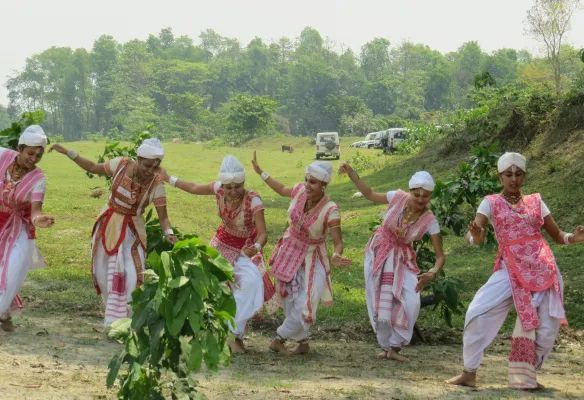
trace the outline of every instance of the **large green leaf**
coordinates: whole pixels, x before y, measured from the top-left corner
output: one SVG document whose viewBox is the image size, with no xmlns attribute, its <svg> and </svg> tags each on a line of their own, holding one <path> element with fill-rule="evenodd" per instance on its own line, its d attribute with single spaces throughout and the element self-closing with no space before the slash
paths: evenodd
<svg viewBox="0 0 584 400">
<path fill-rule="evenodd" d="M 171 280 L 168 285 L 171 288 L 179 288 L 189 283 L 189 278 L 184 276 L 180 276 Z"/>
</svg>

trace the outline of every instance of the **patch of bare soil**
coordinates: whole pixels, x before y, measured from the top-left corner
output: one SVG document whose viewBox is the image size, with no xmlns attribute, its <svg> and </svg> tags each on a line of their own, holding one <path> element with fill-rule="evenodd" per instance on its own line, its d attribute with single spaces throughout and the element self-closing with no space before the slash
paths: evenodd
<svg viewBox="0 0 584 400">
<path fill-rule="evenodd" d="M 479 373 L 479 388 L 474 390 L 449 386 L 442 382 L 461 371 L 461 345 L 418 345 L 407 348 L 401 353 L 410 358 L 409 364 L 375 358 L 378 351 L 370 336 L 356 341 L 351 334 L 348 339 L 319 337 L 311 343 L 311 352 L 304 356 L 286 356 L 268 351 L 269 338 L 266 332 L 251 332 L 247 341 L 248 353 L 234 357 L 232 365 L 214 374 L 204 373 L 199 376 L 200 390 L 211 399 L 447 399 L 553 398 L 576 399 L 584 398 L 584 349 L 581 332 L 573 332 L 560 338 L 555 350 L 539 374 L 539 381 L 548 388 L 535 394 L 507 389 L 507 357 L 509 346 L 509 338 L 500 338 L 489 349 Z M 97 318 L 59 315 L 49 316 L 33 313 L 14 318 L 18 329 L 13 333 L 0 333 L 0 399 L 115 399 L 115 391 L 106 389 L 105 384 L 108 363 L 112 355 L 119 349 L 119 345 L 106 339 L 100 322 Z"/>
</svg>

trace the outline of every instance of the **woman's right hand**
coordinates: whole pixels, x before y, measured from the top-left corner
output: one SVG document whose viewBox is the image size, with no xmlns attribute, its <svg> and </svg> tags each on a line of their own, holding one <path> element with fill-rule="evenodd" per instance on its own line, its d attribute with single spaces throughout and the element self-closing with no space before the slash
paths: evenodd
<svg viewBox="0 0 584 400">
<path fill-rule="evenodd" d="M 474 220 L 470 222 L 468 226 L 468 230 L 473 237 L 475 241 L 479 240 L 481 236 L 484 232 L 484 228 L 478 225 L 476 221 Z"/>
<path fill-rule="evenodd" d="M 156 172 L 159 177 L 165 182 L 169 182 L 170 177 L 167 172 L 164 168 L 159 167 L 157 172 Z"/>
<path fill-rule="evenodd" d="M 261 174 L 263 172 L 259 165 L 257 161 L 256 151 L 254 150 L 252 162 L 252 166 L 254 170 L 257 174 Z"/>
<path fill-rule="evenodd" d="M 54 150 L 62 154 L 67 154 L 67 150 L 68 151 L 66 148 L 59 144 L 53 144 L 49 149 L 48 153 L 49 152 L 51 152 Z"/>
<path fill-rule="evenodd" d="M 349 175 L 353 170 L 353 168 L 346 162 L 342 162 L 339 167 L 338 172 L 340 174 L 345 174 Z"/>
</svg>

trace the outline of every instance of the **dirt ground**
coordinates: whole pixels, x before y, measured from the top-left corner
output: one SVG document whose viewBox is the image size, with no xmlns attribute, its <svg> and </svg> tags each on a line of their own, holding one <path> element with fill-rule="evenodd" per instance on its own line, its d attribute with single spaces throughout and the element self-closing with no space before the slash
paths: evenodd
<svg viewBox="0 0 584 400">
<path fill-rule="evenodd" d="M 211 399 L 445 399 L 555 398 L 584 399 L 584 346 L 582 342 L 583 332 L 572 332 L 561 335 L 555 350 L 539 375 L 539 381 L 548 388 L 535 394 L 506 389 L 506 359 L 509 341 L 503 338 L 496 341 L 486 356 L 479 374 L 479 388 L 475 390 L 452 387 L 441 382 L 461 371 L 461 345 L 416 345 L 403 350 L 405 355 L 411 358 L 411 362 L 403 364 L 374 358 L 377 350 L 373 342 L 344 339 L 316 338 L 312 344 L 312 352 L 306 356 L 284 356 L 270 352 L 267 348 L 269 341 L 268 332 L 261 334 L 252 332 L 248 340 L 249 353 L 234 358 L 232 365 L 214 374 L 203 373 L 199 378 L 200 390 Z M 115 399 L 115 391 L 105 388 L 107 364 L 120 345 L 106 340 L 100 321 L 93 317 L 48 316 L 34 313 L 27 313 L 14 319 L 18 329 L 12 334 L 0 332 L 0 399 Z"/>
</svg>

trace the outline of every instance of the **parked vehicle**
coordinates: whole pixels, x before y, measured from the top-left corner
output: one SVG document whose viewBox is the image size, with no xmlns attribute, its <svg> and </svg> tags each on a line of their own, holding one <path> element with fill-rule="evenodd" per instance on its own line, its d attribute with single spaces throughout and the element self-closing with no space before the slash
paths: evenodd
<svg viewBox="0 0 584 400">
<path fill-rule="evenodd" d="M 349 147 L 358 148 L 359 148 L 367 147 L 367 142 L 363 140 L 361 141 L 357 141 L 350 144 Z"/>
<path fill-rule="evenodd" d="M 338 132 L 320 132 L 316 134 L 315 147 L 316 145 L 316 159 L 319 159 L 323 157 L 332 157 L 338 160 L 340 157 L 340 141 Z"/>
<path fill-rule="evenodd" d="M 367 134 L 367 135 L 364 142 L 365 142 L 363 147 L 370 148 L 380 148 L 381 144 L 381 137 L 382 131 L 378 131 L 380 132 L 374 132 Z"/>
<path fill-rule="evenodd" d="M 382 132 L 380 147 L 383 149 L 384 153 L 391 153 L 396 150 L 401 142 L 407 138 L 407 128 L 391 128 Z"/>
</svg>

